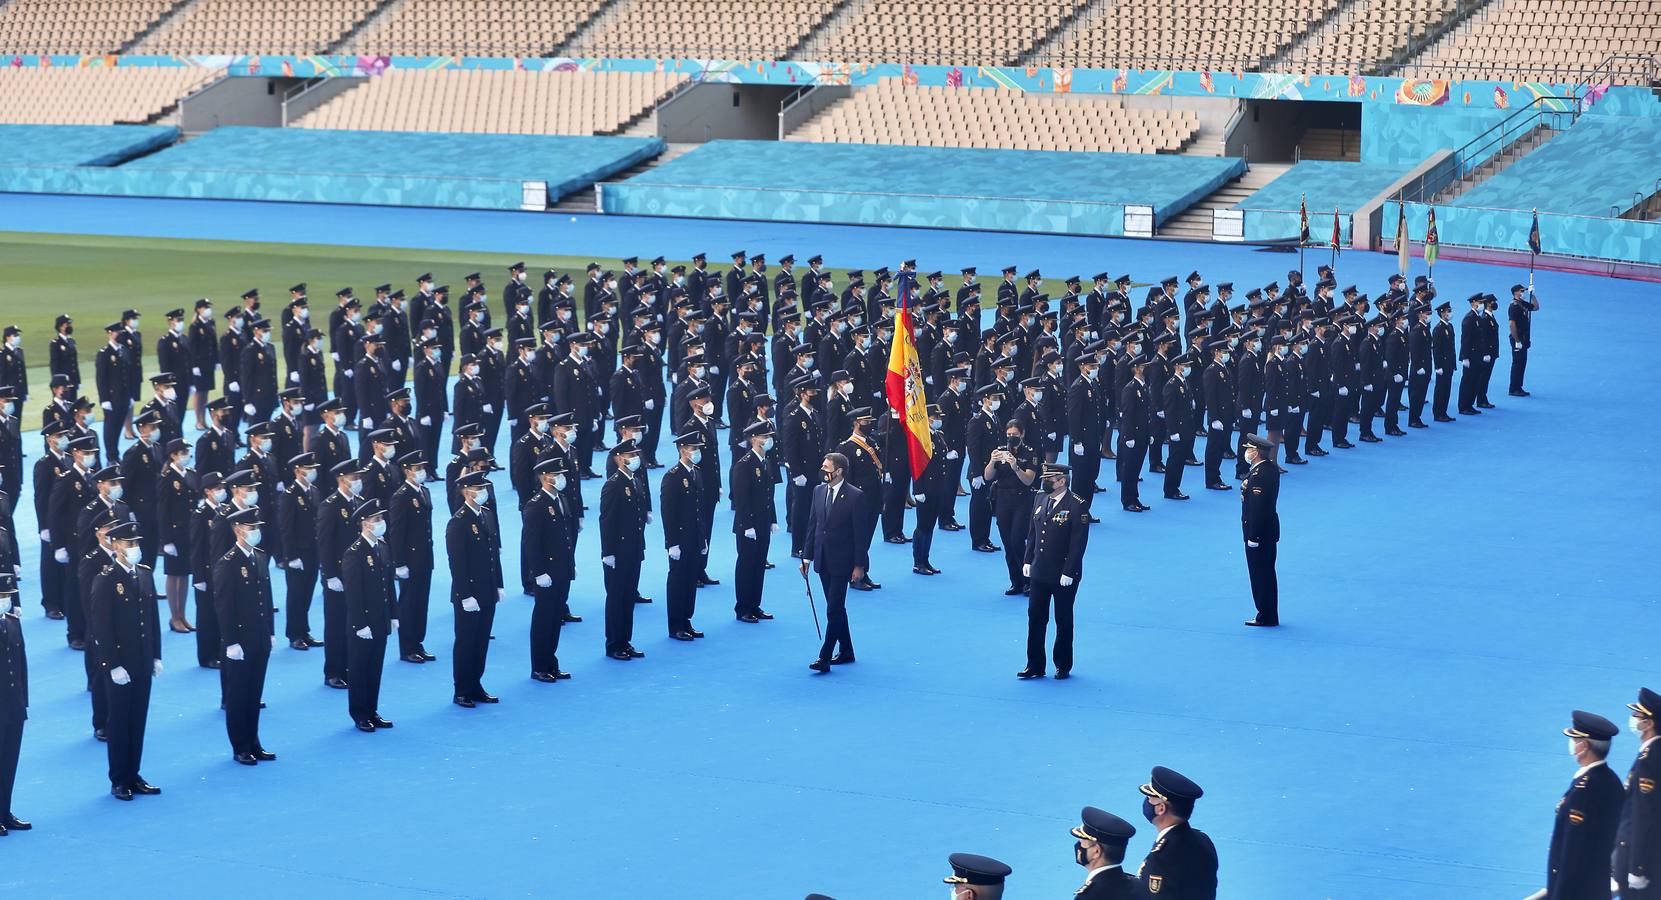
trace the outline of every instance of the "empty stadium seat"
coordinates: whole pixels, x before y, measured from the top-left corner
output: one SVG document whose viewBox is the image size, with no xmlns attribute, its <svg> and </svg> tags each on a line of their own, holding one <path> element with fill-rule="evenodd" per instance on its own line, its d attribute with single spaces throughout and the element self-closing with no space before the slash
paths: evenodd
<svg viewBox="0 0 1661 900">
<path fill-rule="evenodd" d="M 1456 9 L 1460 0 L 1359 0 L 1301 46 L 1296 65 L 1281 68 L 1316 74 L 1345 74 L 1371 72 L 1404 48 L 1421 39 Z"/>
<path fill-rule="evenodd" d="M 145 122 L 221 73 L 203 68 L 116 67 L 94 67 L 0 68 L 0 122 L 44 124 L 109 124 Z"/>
<path fill-rule="evenodd" d="M 1341 0 L 1117 0 L 1080 22 L 1076 30 L 1054 43 L 1045 55 L 1048 62 L 1075 66 L 1114 67 L 1120 66 L 1201 69 L 1257 69 L 1338 6 Z"/>
<path fill-rule="evenodd" d="M 822 47 L 809 48 L 807 55 L 828 60 L 873 63 L 899 61 L 932 64 L 1011 65 L 1091 0 L 981 0 L 969 6 L 930 0 L 869 0 L 855 15 L 827 38 Z"/>
<path fill-rule="evenodd" d="M 621 0 L 609 21 L 571 48 L 571 55 L 643 57 L 686 56 L 697 58 L 778 60 L 839 6 L 842 0 Z"/>
<path fill-rule="evenodd" d="M 197 0 L 142 40 L 133 51 L 138 53 L 245 54 L 307 54 L 321 52 L 343 36 L 378 7 L 376 0 L 288 0 L 279 4 L 268 0 Z"/>
<path fill-rule="evenodd" d="M 182 0 L 11 0 L 0 4 L 0 51 L 8 53 L 99 54 L 113 53 L 176 6 Z"/>
<path fill-rule="evenodd" d="M 1516 77 L 1554 81 L 1577 80 L 1612 56 L 1632 54 L 1652 56 L 1661 48 L 1661 0 L 1604 0 L 1595 4 L 1577 0 L 1532 0 L 1491 4 L 1414 60 L 1410 75 L 1425 78 L 1471 77 L 1473 66 L 1501 67 Z M 1643 73 L 1637 66 L 1617 66 L 1608 76 L 1613 83 L 1641 83 Z"/>
<path fill-rule="evenodd" d="M 371 22 L 346 45 L 348 52 L 393 55 L 540 56 L 559 47 L 605 4 L 605 0 L 405 0 Z"/>
</svg>

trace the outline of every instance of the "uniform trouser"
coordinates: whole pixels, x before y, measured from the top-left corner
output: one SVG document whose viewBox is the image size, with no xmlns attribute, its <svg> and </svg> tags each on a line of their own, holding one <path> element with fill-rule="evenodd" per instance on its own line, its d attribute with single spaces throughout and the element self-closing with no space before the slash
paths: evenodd
<svg viewBox="0 0 1661 900">
<path fill-rule="evenodd" d="M 399 622 L 398 639 L 400 657 L 421 652 L 427 633 L 432 569 L 425 566 L 410 567 L 410 578 L 395 581 L 397 592 L 397 617 Z"/>
<path fill-rule="evenodd" d="M 1453 377 L 1451 372 L 1443 373 L 1439 370 L 1436 376 L 1433 389 L 1432 410 L 1434 416 L 1441 417 L 1447 417 L 1448 405 L 1452 393 Z"/>
<path fill-rule="evenodd" d="M 244 644 L 245 658 L 241 660 L 224 660 L 222 670 L 225 682 L 225 713 L 227 733 L 233 753 L 252 753 L 262 748 L 258 733 L 261 700 L 270 656 L 269 649 L 255 649 L 253 645 Z M 268 645 L 262 635 L 257 643 Z"/>
<path fill-rule="evenodd" d="M 107 729 L 109 715 L 108 702 L 108 695 L 103 687 L 110 683 L 108 674 L 102 670 L 98 664 L 97 655 L 90 647 L 82 654 L 88 692 L 90 696 L 92 725 L 95 731 Z"/>
<path fill-rule="evenodd" d="M 708 551 L 713 527 L 713 515 L 718 503 L 717 491 L 705 491 L 703 495 L 702 508 L 702 531 L 703 543 L 698 555 L 699 559 L 697 574 L 701 578 L 708 579 L 707 570 Z"/>
<path fill-rule="evenodd" d="M 233 433 L 240 433 L 240 427 L 243 417 L 243 396 L 240 391 L 234 392 L 227 389 L 222 393 L 228 403 L 225 424 Z M 346 385 L 347 390 L 341 394 L 341 379 L 337 377 L 335 385 L 335 396 L 341 397 L 344 402 L 355 405 L 350 398 L 354 392 L 350 390 L 350 384 Z M 355 421 L 355 417 L 351 415 L 348 409 L 348 421 Z"/>
<path fill-rule="evenodd" d="M 342 642 L 349 642 L 346 651 L 346 677 L 349 683 L 348 696 L 349 715 L 354 722 L 363 722 L 371 719 L 378 714 L 378 701 L 388 637 L 384 634 L 376 634 L 366 639 L 352 633 L 349 637 L 341 638 Z"/>
<path fill-rule="evenodd" d="M 208 667 L 221 656 L 220 627 L 211 589 L 194 589 L 197 612 L 196 630 L 194 634 L 196 646 L 196 656 L 200 667 Z"/>
<path fill-rule="evenodd" d="M 309 612 L 317 583 L 319 572 L 316 562 L 302 560 L 302 569 L 284 568 L 287 590 L 285 602 L 285 635 L 290 642 L 307 638 L 310 633 Z"/>
<path fill-rule="evenodd" d="M 495 453 L 495 447 L 504 415 L 503 408 L 503 400 L 495 399 L 489 403 L 493 411 L 485 414 L 481 423 L 484 431 L 483 440 L 483 446 Z"/>
<path fill-rule="evenodd" d="M 1355 407 L 1356 399 L 1353 391 L 1347 396 L 1337 394 L 1339 389 L 1335 387 L 1332 405 L 1332 411 L 1329 421 L 1334 445 L 1347 443 L 1349 419 Z"/>
<path fill-rule="evenodd" d="M 826 609 L 826 621 L 825 634 L 818 660 L 829 662 L 836 655 L 852 657 L 854 653 L 846 610 L 846 600 L 849 583 L 848 578 L 828 573 L 819 573 Z"/>
<path fill-rule="evenodd" d="M 1046 668 L 1044 646 L 1049 621 L 1052 598 L 1055 606 L 1056 634 L 1052 652 L 1056 672 L 1070 671 L 1073 664 L 1073 614 L 1077 583 L 1067 587 L 1034 579 L 1031 585 L 1028 606 L 1027 651 L 1026 671 L 1043 672 Z M 1181 464 L 1169 468 L 1181 469 Z M 1173 452 L 1179 445 L 1172 445 Z"/>
<path fill-rule="evenodd" d="M 1220 470 L 1224 452 L 1228 445 L 1225 430 L 1213 428 L 1207 432 L 1207 439 L 1204 460 L 1204 470 L 1205 482 L 1207 486 L 1217 485 L 1223 483 Z"/>
<path fill-rule="evenodd" d="M 568 602 L 571 582 L 566 578 L 554 576 L 549 587 L 536 586 L 534 590 L 534 602 L 529 630 L 531 668 L 533 672 L 552 674 L 559 671 L 557 655 L 564 619 L 569 610 Z"/>
<path fill-rule="evenodd" d="M 725 411 L 724 403 L 728 379 L 727 371 L 717 373 L 711 371 L 707 381 L 711 394 L 710 398 L 714 407 L 713 418 L 723 420 Z M 734 416 L 738 416 L 739 412 L 735 411 Z"/>
<path fill-rule="evenodd" d="M 1399 430 L 1400 422 L 1400 413 L 1403 408 L 1402 399 L 1405 383 L 1405 377 L 1403 382 L 1393 382 L 1386 388 L 1385 415 L 1385 423 L 1387 430 Z"/>
<path fill-rule="evenodd" d="M 1155 436 L 1151 434 L 1147 442 L 1146 454 L 1150 468 L 1163 467 L 1163 452 L 1166 441 L 1165 426 L 1163 415 L 1155 415 L 1151 423 L 1151 431 L 1163 432 Z"/>
<path fill-rule="evenodd" d="M 19 708 L 9 708 L 0 712 L 0 816 L 13 814 L 12 798 L 20 752 L 21 740 L 25 722 L 25 711 Z"/>
<path fill-rule="evenodd" d="M 1137 447 L 1129 447 L 1122 431 L 1118 442 L 1116 466 L 1122 506 L 1132 506 L 1139 505 L 1138 481 L 1147 449 L 1145 440 L 1136 442 Z"/>
<path fill-rule="evenodd" d="M 65 607 L 63 595 L 64 567 L 54 559 L 51 544 L 41 541 L 39 568 L 43 610 L 62 612 Z"/>
<path fill-rule="evenodd" d="M 994 492 L 994 510 L 1011 586 L 1019 588 L 1026 586 L 1022 571 L 1027 539 L 1033 510 L 1032 506 L 1034 495 L 1024 487 L 1013 490 L 999 490 Z"/>
<path fill-rule="evenodd" d="M 812 493 L 814 486 L 810 479 L 807 485 L 798 487 L 792 482 L 788 482 L 786 487 L 787 505 L 787 515 L 791 536 L 791 556 L 799 556 L 805 539 L 811 511 Z"/>
<path fill-rule="evenodd" d="M 881 521 L 884 539 L 904 536 L 905 503 L 910 489 L 911 478 L 907 473 L 890 473 L 889 480 L 883 483 L 881 492 L 882 498 Z"/>
<path fill-rule="evenodd" d="M 1494 366 L 1494 362 L 1490 358 L 1480 362 L 1473 361 L 1472 368 L 1476 369 L 1480 364 L 1480 371 L 1477 383 L 1477 400 L 1479 404 L 1489 403 L 1488 390 L 1490 381 Z"/>
<path fill-rule="evenodd" d="M 1305 418 L 1303 424 L 1304 452 L 1308 453 L 1318 449 L 1322 434 L 1330 419 L 1330 407 L 1332 399 L 1330 392 L 1320 396 L 1311 394 L 1306 397 Z"/>
<path fill-rule="evenodd" d="M 1379 413 L 1379 409 L 1382 398 L 1379 391 L 1364 387 L 1362 391 L 1359 409 L 1359 430 L 1362 437 L 1373 436 L 1373 420 Z"/>
<path fill-rule="evenodd" d="M 113 409 L 101 411 L 104 418 L 102 431 L 105 451 L 105 458 L 112 465 L 118 464 L 120 459 L 119 448 L 119 442 L 122 431 L 124 413 L 123 409 L 129 409 L 131 405 L 122 400 L 112 403 Z"/>
<path fill-rule="evenodd" d="M 1278 624 L 1278 584 L 1275 568 L 1278 545 L 1274 542 L 1264 542 L 1255 548 L 1247 546 L 1245 552 L 1253 598 L 1257 613 L 1256 620 L 1261 623 Z"/>
<path fill-rule="evenodd" d="M 458 601 L 453 603 L 455 616 L 455 641 L 452 654 L 455 695 L 473 698 L 483 694 L 482 682 L 497 603 L 496 599 L 478 598 L 479 612 L 466 612 Z"/>
<path fill-rule="evenodd" d="M 669 561 L 666 586 L 666 609 L 668 631 L 670 635 L 691 630 L 691 619 L 695 612 L 696 586 L 703 558 L 689 547 L 682 546 L 681 559 Z"/>
<path fill-rule="evenodd" d="M 84 641 L 86 637 L 86 606 L 81 595 L 81 587 L 78 574 L 73 564 L 62 564 L 61 575 L 61 598 L 63 602 L 67 631 L 67 640 L 72 641 Z"/>
<path fill-rule="evenodd" d="M 595 440 L 592 427 L 585 425 L 577 429 L 577 433 L 573 443 L 575 450 L 577 471 L 568 474 L 568 478 L 574 479 L 580 477 L 583 473 L 591 471 Z"/>
<path fill-rule="evenodd" d="M 969 520 L 968 529 L 972 546 L 981 546 L 989 544 L 992 516 L 991 488 L 983 483 L 983 487 L 971 489 L 969 504 Z"/>
<path fill-rule="evenodd" d="M 125 685 L 115 685 L 106 672 L 101 676 L 103 680 L 102 690 L 106 693 L 109 710 L 109 716 L 106 729 L 109 776 L 112 786 L 131 786 L 139 779 L 152 682 L 152 672 L 149 665 L 140 665 L 137 671 L 129 670 L 130 682 Z"/>
<path fill-rule="evenodd" d="M 605 606 L 605 648 L 607 653 L 623 650 L 632 643 L 634 607 L 639 594 L 639 584 L 641 560 L 625 558 L 620 556 L 616 558 L 616 565 L 609 567 L 602 565 L 606 593 Z"/>
<path fill-rule="evenodd" d="M 751 539 L 741 534 L 736 534 L 737 552 L 734 575 L 735 615 L 740 616 L 758 613 L 761 609 L 765 569 L 771 534 L 766 525 L 755 528 L 756 537 Z"/>
<path fill-rule="evenodd" d="M 930 565 L 930 554 L 932 542 L 937 525 L 942 519 L 953 489 L 948 486 L 941 492 L 944 496 L 937 497 L 925 493 L 923 501 L 915 506 L 916 523 L 912 537 L 912 551 L 914 567 Z"/>
<path fill-rule="evenodd" d="M 1430 375 L 1413 374 L 1409 376 L 1408 391 L 1408 410 L 1410 423 L 1421 423 L 1423 411 L 1430 383 Z"/>
<path fill-rule="evenodd" d="M 1169 443 L 1170 459 L 1164 475 L 1163 490 L 1165 496 L 1170 497 L 1180 492 L 1184 471 L 1187 467 L 1185 462 L 1192 452 L 1193 437 L 1185 436 L 1182 440 Z"/>
<path fill-rule="evenodd" d="M 655 408 L 647 411 L 643 414 L 648 426 L 644 439 L 643 454 L 648 462 L 656 462 L 663 417 L 663 401 L 659 401 L 654 404 Z"/>
<path fill-rule="evenodd" d="M 443 421 L 441 417 L 440 420 L 429 426 L 424 426 L 420 441 L 420 449 L 428 463 L 432 465 L 434 461 L 440 459 L 438 454 Z"/>
<path fill-rule="evenodd" d="M 1461 412 L 1474 408 L 1477 396 L 1477 385 L 1480 375 L 1480 361 L 1474 361 L 1467 364 L 1462 364 L 1460 371 L 1460 381 L 1458 391 L 1458 408 Z"/>
<path fill-rule="evenodd" d="M 1245 449 L 1247 444 L 1245 439 L 1247 435 L 1256 435 L 1258 431 L 1258 423 L 1255 419 L 1249 422 L 1242 421 L 1238 425 L 1237 432 L 1235 476 L 1238 480 L 1244 478 L 1250 466 L 1246 461 Z"/>
<path fill-rule="evenodd" d="M 1071 453 L 1071 464 L 1073 471 L 1073 484 L 1076 485 L 1075 491 L 1083 501 L 1086 512 L 1091 509 L 1102 462 L 1098 442 L 1093 438 L 1088 439 L 1075 439 L 1070 447 L 1082 446 L 1085 451 L 1081 454 L 1075 452 Z"/>
<path fill-rule="evenodd" d="M 947 460 L 949 475 L 948 482 L 952 487 L 946 503 L 939 516 L 939 522 L 943 524 L 948 523 L 955 524 L 955 499 L 957 486 L 961 484 L 965 463 L 964 450 L 956 447 L 947 447 L 946 452 L 958 452 L 958 458 Z"/>
<path fill-rule="evenodd" d="M 348 674 L 348 633 L 344 593 L 329 590 L 326 586 L 323 591 L 324 635 L 324 678 L 346 679 Z M 353 641 L 360 640 L 354 637 Z"/>
<path fill-rule="evenodd" d="M 1303 408 L 1299 407 L 1297 412 L 1287 412 L 1282 425 L 1282 444 L 1285 457 L 1289 459 L 1298 457 L 1299 442 L 1303 432 Z"/>
<path fill-rule="evenodd" d="M 1528 347 L 1523 350 L 1511 350 L 1511 360 L 1509 390 L 1514 392 L 1523 390 L 1523 385 L 1528 359 Z"/>
</svg>

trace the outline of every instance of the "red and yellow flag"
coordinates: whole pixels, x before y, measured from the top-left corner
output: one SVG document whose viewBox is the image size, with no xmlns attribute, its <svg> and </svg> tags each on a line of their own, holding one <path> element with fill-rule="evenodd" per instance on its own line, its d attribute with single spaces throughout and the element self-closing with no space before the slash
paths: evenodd
<svg viewBox="0 0 1661 900">
<path fill-rule="evenodd" d="M 914 341 L 914 326 L 908 305 L 915 290 L 915 276 L 908 272 L 902 272 L 898 279 L 899 302 L 885 384 L 885 393 L 890 409 L 899 414 L 898 421 L 907 441 L 912 477 L 920 476 L 932 455 L 933 450 L 921 367 Z"/>
</svg>

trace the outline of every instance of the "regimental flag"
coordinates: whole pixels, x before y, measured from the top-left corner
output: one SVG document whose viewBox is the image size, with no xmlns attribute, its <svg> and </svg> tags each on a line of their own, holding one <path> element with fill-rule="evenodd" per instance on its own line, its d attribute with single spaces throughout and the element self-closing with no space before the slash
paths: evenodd
<svg viewBox="0 0 1661 900">
<path fill-rule="evenodd" d="M 1395 240 L 1397 249 L 1399 273 L 1405 278 L 1410 268 L 1410 245 L 1405 218 L 1405 202 L 1398 202 L 1398 223 Z"/>
<path fill-rule="evenodd" d="M 1531 227 L 1528 236 L 1528 244 L 1531 254 L 1537 255 L 1541 253 L 1541 239 L 1537 209 L 1532 210 L 1532 218 Z"/>
<path fill-rule="evenodd" d="M 1428 266 L 1434 266 L 1438 255 L 1439 247 L 1439 240 L 1434 209 L 1432 206 L 1428 213 L 1427 229 L 1425 238 L 1423 256 Z"/>
<path fill-rule="evenodd" d="M 915 289 L 915 274 L 903 271 L 898 276 L 899 302 L 885 383 L 885 393 L 890 410 L 899 413 L 898 421 L 905 435 L 913 478 L 921 475 L 933 453 L 932 438 L 927 412 L 923 377 L 914 338 L 914 327 L 909 308 Z"/>
<path fill-rule="evenodd" d="M 1307 209 L 1305 196 L 1300 194 L 1300 245 L 1308 244 L 1310 239 L 1310 233 Z"/>
<path fill-rule="evenodd" d="M 1341 234 L 1340 223 L 1340 216 L 1338 208 L 1335 205 L 1333 217 L 1333 224 L 1330 244 L 1332 249 L 1336 252 L 1340 247 Z"/>
</svg>

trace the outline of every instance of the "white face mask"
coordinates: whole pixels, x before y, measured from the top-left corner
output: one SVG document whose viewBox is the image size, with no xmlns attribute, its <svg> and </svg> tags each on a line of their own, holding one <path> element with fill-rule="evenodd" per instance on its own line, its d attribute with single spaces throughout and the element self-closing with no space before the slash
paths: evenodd
<svg viewBox="0 0 1661 900">
<path fill-rule="evenodd" d="M 553 486 L 556 492 L 562 492 L 566 489 L 568 482 L 567 476 L 563 474 L 556 474 L 553 480 Z"/>
<path fill-rule="evenodd" d="M 1629 716 L 1628 725 L 1629 731 L 1636 736 L 1642 737 L 1643 729 L 1642 724 L 1644 720 L 1640 717 L 1636 715 Z"/>
<path fill-rule="evenodd" d="M 1578 740 L 1572 737 L 1568 739 L 1568 746 L 1570 757 L 1578 757 L 1578 752 L 1576 747 Z"/>
<path fill-rule="evenodd" d="M 130 546 L 124 549 L 124 557 L 128 564 L 136 564 L 140 561 L 142 554 L 140 547 L 136 546 Z"/>
<path fill-rule="evenodd" d="M 1044 392 L 1042 391 L 1035 391 L 1031 393 L 1031 403 L 1035 404 L 1039 403 L 1043 400 Z"/>
<path fill-rule="evenodd" d="M 689 462 L 695 465 L 701 463 L 702 455 L 701 449 L 695 449 L 691 451 L 689 458 Z"/>
<path fill-rule="evenodd" d="M 762 445 L 762 449 L 764 452 L 771 451 L 774 446 L 774 439 L 770 437 L 763 440 Z"/>
<path fill-rule="evenodd" d="M 108 493 L 109 500 L 113 502 L 118 501 L 122 498 L 124 491 L 123 485 L 115 484 L 110 489 Z"/>
<path fill-rule="evenodd" d="M 357 496 L 361 494 L 363 487 L 361 479 L 348 482 L 348 491 L 350 495 Z"/>
<path fill-rule="evenodd" d="M 301 482 L 307 485 L 315 483 L 317 475 L 317 470 L 313 469 L 301 469 L 299 474 Z"/>
<path fill-rule="evenodd" d="M 997 412 L 1001 407 L 1001 400 L 994 399 L 990 401 L 988 408 L 990 412 Z"/>
<path fill-rule="evenodd" d="M 147 444 L 154 442 L 157 432 L 154 430 L 147 430 L 139 433 L 140 440 Z"/>
<path fill-rule="evenodd" d="M 249 442 L 250 450 L 257 453 L 264 453 L 267 449 L 267 442 L 257 439 Z"/>
<path fill-rule="evenodd" d="M 251 547 L 258 547 L 262 539 L 262 533 L 260 529 L 256 528 L 249 530 L 245 535 L 244 542 Z"/>
<path fill-rule="evenodd" d="M 10 613 L 13 607 L 13 603 L 9 597 L 0 597 L 0 615 L 4 615 Z"/>
<path fill-rule="evenodd" d="M 173 401 L 177 399 L 177 390 L 171 387 L 164 390 L 163 395 L 164 399 L 168 401 Z"/>
<path fill-rule="evenodd" d="M 387 526 L 385 519 L 378 519 L 371 524 L 369 533 L 373 536 L 377 538 L 384 536 Z"/>
<path fill-rule="evenodd" d="M 711 401 L 705 401 L 700 408 L 701 413 L 706 416 L 712 415 L 715 407 Z"/>
<path fill-rule="evenodd" d="M 246 494 L 243 501 L 244 507 L 254 507 L 258 505 L 259 501 L 259 493 L 258 489 L 252 489 Z"/>
<path fill-rule="evenodd" d="M 641 462 L 640 458 L 637 456 L 628 457 L 626 464 L 628 469 L 632 472 L 636 471 L 640 468 Z"/>
<path fill-rule="evenodd" d="M 410 477 L 411 481 L 417 484 L 423 483 L 427 481 L 427 474 L 425 469 L 417 469 Z"/>
<path fill-rule="evenodd" d="M 549 430 L 549 422 L 546 420 L 540 420 L 535 423 L 535 430 L 539 433 L 546 434 Z"/>
<path fill-rule="evenodd" d="M 483 507 L 486 503 L 488 496 L 488 490 L 480 488 L 471 492 L 471 502 L 476 506 Z"/>
<path fill-rule="evenodd" d="M 383 460 L 391 461 L 396 452 L 396 446 L 383 446 L 380 450 L 378 455 Z"/>
<path fill-rule="evenodd" d="M 692 378 L 696 380 L 702 380 L 705 374 L 705 368 L 700 366 L 701 367 L 694 367 L 691 372 Z"/>
<path fill-rule="evenodd" d="M 226 498 L 226 492 L 221 489 L 217 489 L 208 493 L 208 498 L 211 503 L 215 505 L 223 504 Z"/>
<path fill-rule="evenodd" d="M 309 319 L 309 309 L 305 307 L 295 309 L 294 316 L 301 321 L 305 321 Z"/>
</svg>

